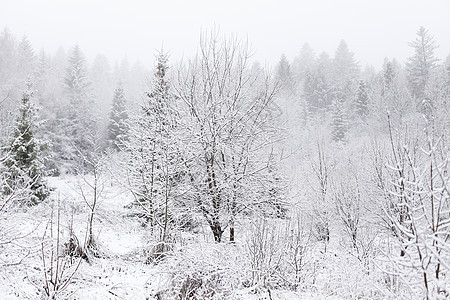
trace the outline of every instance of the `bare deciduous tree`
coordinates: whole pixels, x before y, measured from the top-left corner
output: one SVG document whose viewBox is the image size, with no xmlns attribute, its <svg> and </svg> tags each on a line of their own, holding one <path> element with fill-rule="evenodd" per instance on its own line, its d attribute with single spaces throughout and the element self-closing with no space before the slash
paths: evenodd
<svg viewBox="0 0 450 300">
<path fill-rule="evenodd" d="M 185 105 L 187 135 L 184 141 L 189 144 L 185 158 L 186 169 L 193 189 L 192 196 L 197 207 L 202 213 L 212 231 L 216 242 L 220 242 L 225 228 L 230 227 L 230 240 L 235 240 L 234 223 L 239 213 L 250 208 L 252 203 L 262 201 L 256 197 L 258 190 L 265 189 L 260 180 L 255 180 L 268 166 L 276 131 L 272 124 L 276 113 L 273 102 L 277 86 L 272 83 L 270 75 L 264 74 L 252 74 L 248 68 L 250 53 L 247 44 L 239 41 L 235 38 L 223 39 L 215 31 L 208 35 L 202 34 L 198 55 L 187 63 L 187 67 L 179 70 L 176 88 L 177 94 Z"/>
<path fill-rule="evenodd" d="M 389 167 L 390 171 L 390 184 L 388 188 L 390 195 L 390 208 L 387 213 L 400 248 L 400 255 L 389 258 L 394 264 L 401 279 L 405 280 L 416 295 L 430 299 L 449 297 L 448 280 L 445 275 L 449 270 L 448 258 L 450 257 L 449 247 L 450 229 L 450 203 L 449 154 L 444 135 L 435 130 L 435 124 L 428 122 L 425 132 L 425 140 L 413 143 L 415 150 L 411 146 L 410 139 L 406 139 L 404 143 L 395 143 L 392 130 L 390 134 L 393 160 Z"/>
</svg>

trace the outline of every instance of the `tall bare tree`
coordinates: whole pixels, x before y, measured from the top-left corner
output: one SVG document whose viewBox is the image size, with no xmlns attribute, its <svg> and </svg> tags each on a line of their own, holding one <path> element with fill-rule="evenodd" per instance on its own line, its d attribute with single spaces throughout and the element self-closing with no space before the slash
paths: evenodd
<svg viewBox="0 0 450 300">
<path fill-rule="evenodd" d="M 235 239 L 234 226 L 237 214 L 258 204 L 268 204 L 268 199 L 256 197 L 259 191 L 264 188 L 264 172 L 269 167 L 271 158 L 274 154 L 273 145 L 277 131 L 272 125 L 277 113 L 273 103 L 277 87 L 272 81 L 270 75 L 264 73 L 252 74 L 249 67 L 250 51 L 247 44 L 235 38 L 227 39 L 223 38 L 216 32 L 201 35 L 199 51 L 195 57 L 187 62 L 187 67 L 178 70 L 178 79 L 176 87 L 177 95 L 185 104 L 184 111 L 187 115 L 186 121 L 188 149 L 185 158 L 187 173 L 194 191 L 192 195 L 197 207 L 202 213 L 212 231 L 216 242 L 220 242 L 225 228 L 230 227 L 230 241 Z"/>
</svg>

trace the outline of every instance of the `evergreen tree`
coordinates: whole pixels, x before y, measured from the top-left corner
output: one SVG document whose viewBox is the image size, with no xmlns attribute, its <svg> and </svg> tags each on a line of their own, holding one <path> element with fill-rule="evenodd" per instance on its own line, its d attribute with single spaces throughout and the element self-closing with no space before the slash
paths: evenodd
<svg viewBox="0 0 450 300">
<path fill-rule="evenodd" d="M 305 78 L 303 82 L 303 95 L 307 104 L 307 106 L 309 114 L 314 113 L 318 110 L 319 106 L 319 104 L 315 97 L 316 83 L 316 79 L 314 74 L 309 70 L 306 73 Z"/>
<path fill-rule="evenodd" d="M 266 199 L 266 203 L 261 203 L 258 205 L 264 215 L 271 217 L 278 218 L 286 218 L 288 211 L 288 205 L 286 192 L 287 190 L 287 182 L 285 177 L 281 173 L 277 165 L 271 160 L 268 164 L 268 166 L 263 178 L 266 189 L 260 189 L 260 199 Z"/>
<path fill-rule="evenodd" d="M 414 50 L 414 55 L 408 59 L 407 68 L 407 76 L 411 92 L 417 101 L 421 102 L 423 97 L 425 96 L 425 91 L 427 84 L 432 72 L 437 66 L 438 59 L 434 56 L 434 50 L 438 47 L 433 37 L 424 27 L 420 27 L 417 33 L 417 36 L 415 40 L 409 44 Z"/>
<path fill-rule="evenodd" d="M 450 54 L 449 54 L 446 59 L 444 66 L 445 67 L 446 79 L 446 90 L 445 88 L 446 94 L 446 103 L 449 103 L 450 105 Z"/>
<path fill-rule="evenodd" d="M 346 104 L 352 102 L 356 94 L 358 87 L 358 83 L 357 78 L 359 77 L 360 69 L 358 63 L 354 57 L 354 53 L 350 52 L 346 43 L 343 39 L 337 48 L 333 62 L 333 69 L 332 86 L 334 97 L 339 99 L 339 101 L 344 101 Z"/>
<path fill-rule="evenodd" d="M 98 54 L 95 58 L 90 69 L 89 76 L 91 84 L 93 94 L 95 95 L 96 104 L 99 108 L 104 107 L 110 107 L 113 96 L 111 86 L 113 86 L 111 68 L 107 58 L 103 54 Z M 107 120 L 107 111 L 103 109 L 98 110 Z"/>
<path fill-rule="evenodd" d="M 306 100 L 307 104 L 308 110 L 310 114 L 320 112 L 324 112 L 329 109 L 330 105 L 329 90 L 330 90 L 327 77 L 326 70 L 321 68 L 324 65 L 318 64 L 315 70 L 306 72 L 305 79 L 303 83 L 303 94 Z"/>
<path fill-rule="evenodd" d="M 368 113 L 368 102 L 369 98 L 368 95 L 367 86 L 364 80 L 360 80 L 359 86 L 358 89 L 358 95 L 356 105 L 357 115 L 364 119 L 365 119 Z"/>
<path fill-rule="evenodd" d="M 346 140 L 346 136 L 347 130 L 345 117 L 343 108 L 343 104 L 337 100 L 336 99 L 332 106 L 332 139 L 337 142 L 343 142 Z"/>
<path fill-rule="evenodd" d="M 382 91 L 383 95 L 392 91 L 394 87 L 395 81 L 395 77 L 396 79 L 397 75 L 391 62 L 388 61 L 385 65 L 384 67 L 383 76 L 383 87 L 382 85 L 383 90 Z"/>
<path fill-rule="evenodd" d="M 15 51 L 16 43 L 15 39 L 6 27 L 0 34 L 0 89 L 4 83 L 5 84 L 10 77 L 14 70 L 15 56 L 16 55 Z"/>
<path fill-rule="evenodd" d="M 127 138 L 129 126 L 127 122 L 128 120 L 128 113 L 126 104 L 126 100 L 124 96 L 124 91 L 121 85 L 119 84 L 115 91 L 112 105 L 112 109 L 110 113 L 108 129 L 108 139 L 114 148 L 119 149 L 118 145 Z"/>
<path fill-rule="evenodd" d="M 277 67 L 277 79 L 279 82 L 284 95 L 283 96 L 287 97 L 291 96 L 295 94 L 295 87 L 290 65 L 290 64 L 285 55 L 283 54 L 281 57 Z"/>
<path fill-rule="evenodd" d="M 59 99 L 63 99 L 65 95 L 66 88 L 64 83 L 66 75 L 68 63 L 68 55 L 64 48 L 60 47 L 56 52 L 51 58 L 51 70 L 50 77 L 49 81 L 52 86 L 52 92 L 55 96 L 55 98 Z"/>
<path fill-rule="evenodd" d="M 33 76 L 36 69 L 36 65 L 37 61 L 34 51 L 28 39 L 24 36 L 18 45 L 17 53 L 17 57 L 16 74 L 18 82 L 22 82 L 21 83 L 31 76 Z"/>
<path fill-rule="evenodd" d="M 141 113 L 135 117 L 129 131 L 129 138 L 124 144 L 124 149 L 128 156 L 127 164 L 130 169 L 132 190 L 138 200 L 133 205 L 138 211 L 137 216 L 141 217 L 145 226 L 160 228 L 161 238 L 163 242 L 167 241 L 170 228 L 174 221 L 173 209 L 175 204 L 176 189 L 180 171 L 181 158 L 177 147 L 180 136 L 176 133 L 178 129 L 177 122 L 177 113 L 174 108 L 175 102 L 174 96 L 170 90 L 170 82 L 167 75 L 168 67 L 167 63 L 168 59 L 167 54 L 162 52 L 157 57 L 157 63 L 151 92 L 147 93 L 146 101 Z"/>
<path fill-rule="evenodd" d="M 35 72 L 36 78 L 37 81 L 38 79 L 39 85 L 36 87 L 40 87 L 38 91 L 41 96 L 45 94 L 46 88 L 46 84 L 48 84 L 49 78 L 48 79 L 51 69 L 51 56 L 47 54 L 43 49 L 39 54 L 37 61 L 36 70 Z"/>
<path fill-rule="evenodd" d="M 17 118 L 15 122 L 13 136 L 8 146 L 5 151 L 8 155 L 3 167 L 2 173 L 6 174 L 7 182 L 2 192 L 7 195 L 14 192 L 17 189 L 24 189 L 28 191 L 27 197 L 24 197 L 24 204 L 31 205 L 37 204 L 47 198 L 50 191 L 44 177 L 47 175 L 44 164 L 45 159 L 42 154 L 46 144 L 35 137 L 36 131 L 40 124 L 37 114 L 37 109 L 31 101 L 32 94 L 30 82 L 28 88 L 23 94 L 21 107 L 20 105 Z"/>
<path fill-rule="evenodd" d="M 87 68 L 85 58 L 79 46 L 75 45 L 72 50 L 72 52 L 68 62 L 69 64 L 66 70 L 66 75 L 64 79 L 65 87 L 67 96 L 68 96 L 71 107 L 76 108 L 80 107 L 84 103 L 88 100 L 89 96 L 89 88 L 91 84 L 88 79 Z M 75 114 L 78 112 L 73 112 L 71 113 Z"/>
<path fill-rule="evenodd" d="M 69 109 L 66 121 L 61 124 L 66 123 L 65 128 L 66 136 L 71 140 L 71 153 L 65 154 L 69 159 L 76 162 L 80 156 L 84 156 L 89 160 L 93 152 L 92 137 L 96 130 L 97 122 L 97 118 L 93 113 L 93 100 L 90 91 L 91 84 L 88 78 L 87 68 L 85 58 L 78 45 L 73 48 L 70 58 L 64 81 L 65 85 L 66 95 L 69 101 Z"/>
<path fill-rule="evenodd" d="M 312 70 L 314 68 L 315 60 L 315 54 L 313 48 L 309 44 L 305 43 L 302 47 L 299 54 L 294 60 L 292 64 L 292 68 L 293 75 L 297 84 L 301 84 L 306 77 L 308 70 Z"/>
<path fill-rule="evenodd" d="M 341 82 L 345 82 L 357 78 L 360 70 L 358 63 L 354 57 L 354 53 L 350 52 L 346 43 L 343 39 L 336 50 L 333 62 L 334 80 Z"/>
</svg>

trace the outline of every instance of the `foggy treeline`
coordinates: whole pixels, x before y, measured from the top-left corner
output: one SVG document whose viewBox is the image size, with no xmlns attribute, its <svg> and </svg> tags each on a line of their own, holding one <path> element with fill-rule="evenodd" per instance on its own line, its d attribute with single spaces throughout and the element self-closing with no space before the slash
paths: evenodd
<svg viewBox="0 0 450 300">
<path fill-rule="evenodd" d="M 361 64 L 343 39 L 332 53 L 320 53 L 305 43 L 291 61 L 283 54 L 275 66 L 266 66 L 254 60 L 246 40 L 225 36 L 214 30 L 201 33 L 197 55 L 172 62 L 169 49 L 155 50 L 153 67 L 126 60 L 111 62 L 101 53 L 88 62 L 80 45 L 51 52 L 37 51 L 26 37 L 15 37 L 5 28 L 0 35 L 0 263 L 2 274 L 0 292 L 12 299 L 105 299 L 286 299 L 335 297 L 339 299 L 445 299 L 449 297 L 450 211 L 449 143 L 450 133 L 450 58 L 435 57 L 438 42 L 423 26 L 405 48 L 414 54 L 405 61 L 380 57 L 381 68 Z"/>
</svg>

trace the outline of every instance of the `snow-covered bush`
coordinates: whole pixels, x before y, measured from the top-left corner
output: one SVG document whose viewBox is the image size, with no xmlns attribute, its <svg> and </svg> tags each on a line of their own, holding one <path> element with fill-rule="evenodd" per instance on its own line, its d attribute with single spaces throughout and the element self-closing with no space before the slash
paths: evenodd
<svg viewBox="0 0 450 300">
<path fill-rule="evenodd" d="M 251 280 L 250 284 L 253 288 L 255 292 L 264 291 L 268 289 L 277 289 L 304 290 L 306 286 L 310 286 L 314 277 L 314 269 L 311 261 L 313 245 L 311 235 L 311 229 L 300 215 L 298 214 L 280 224 L 279 220 L 259 220 L 253 223 L 247 236 L 246 245 L 246 255 L 250 265 Z"/>
<path fill-rule="evenodd" d="M 183 247 L 165 261 L 159 267 L 169 271 L 172 279 L 170 285 L 164 291 L 160 292 L 161 299 L 235 299 L 236 291 L 249 285 L 246 258 L 242 253 L 242 248 L 234 244 L 201 244 Z"/>
<path fill-rule="evenodd" d="M 66 290 L 73 280 L 74 275 L 76 274 L 83 260 L 87 258 L 78 241 L 72 234 L 66 243 L 63 242 L 62 232 L 60 199 L 58 198 L 56 207 L 52 207 L 52 214 L 42 237 L 41 244 L 42 276 L 41 280 L 42 294 L 49 299 L 62 299 L 66 298 Z"/>
</svg>

